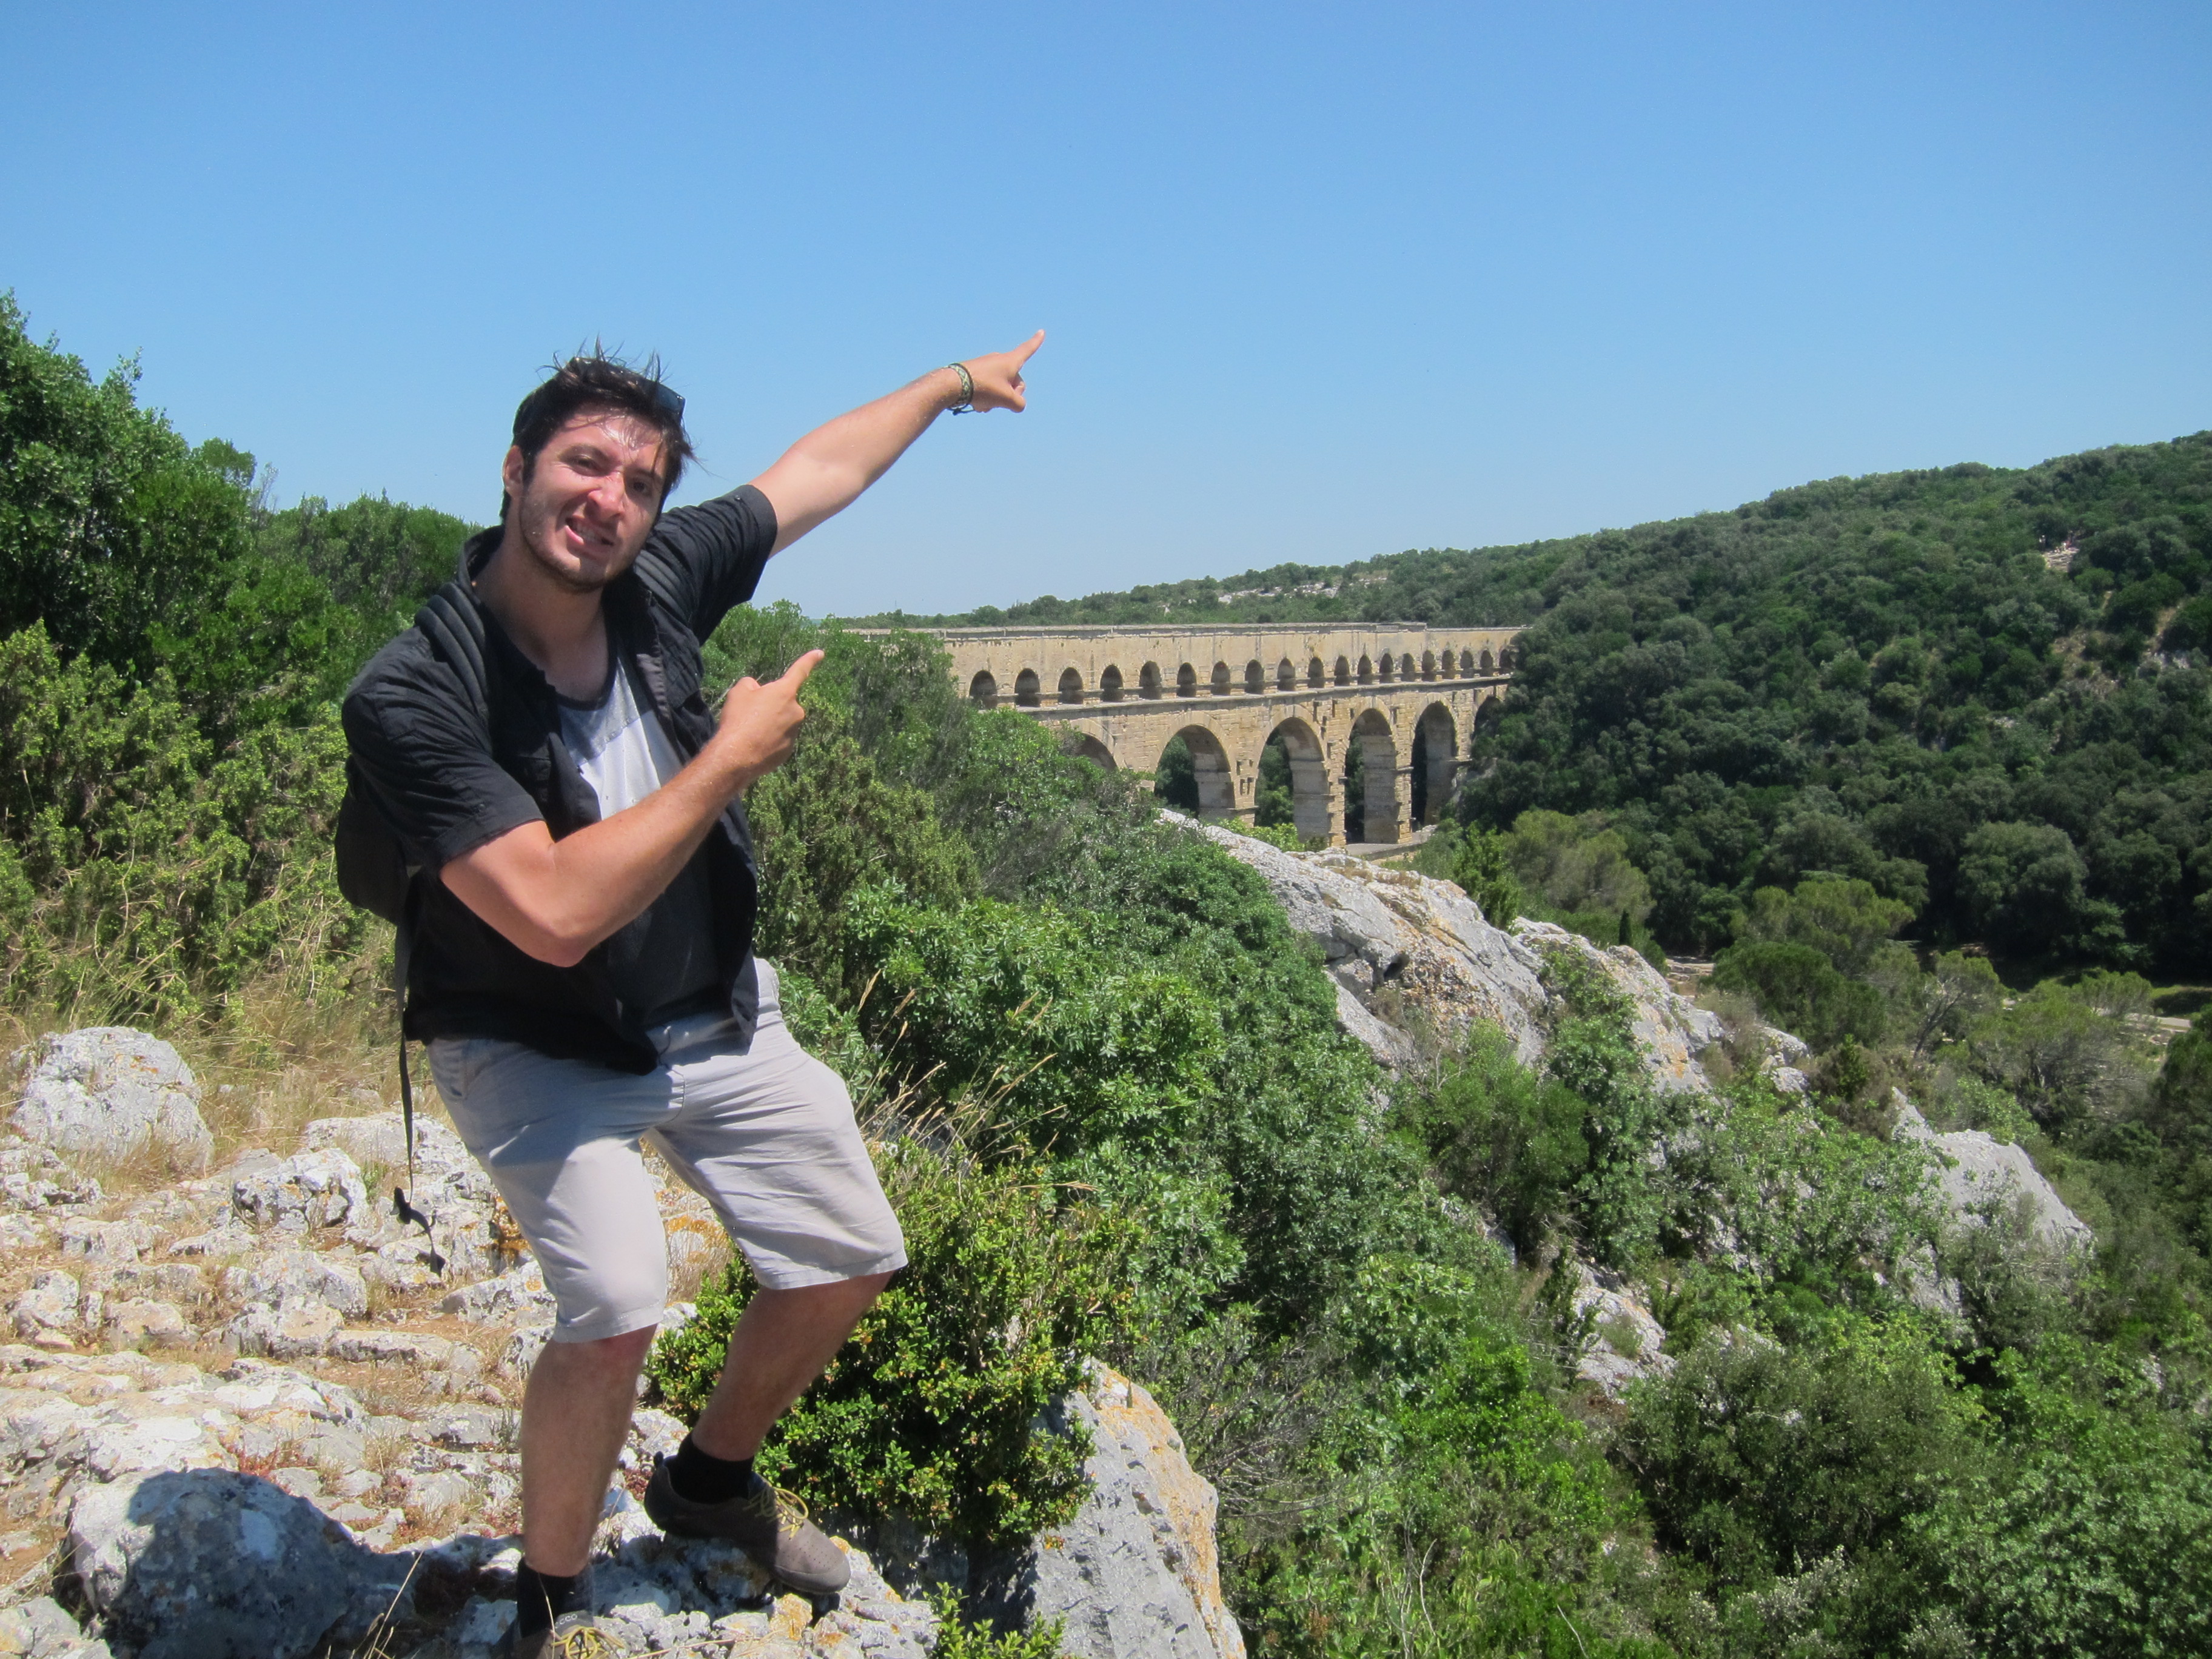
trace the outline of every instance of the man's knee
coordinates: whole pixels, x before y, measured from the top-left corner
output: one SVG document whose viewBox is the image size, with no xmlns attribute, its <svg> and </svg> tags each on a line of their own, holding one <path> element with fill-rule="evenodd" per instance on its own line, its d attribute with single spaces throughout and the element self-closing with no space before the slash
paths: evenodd
<svg viewBox="0 0 2212 1659">
<path fill-rule="evenodd" d="M 540 1372 L 580 1377 L 634 1377 L 644 1362 L 657 1331 L 657 1326 L 650 1326 L 612 1336 L 575 1341 L 549 1341 L 533 1367 L 533 1376 Z"/>
</svg>

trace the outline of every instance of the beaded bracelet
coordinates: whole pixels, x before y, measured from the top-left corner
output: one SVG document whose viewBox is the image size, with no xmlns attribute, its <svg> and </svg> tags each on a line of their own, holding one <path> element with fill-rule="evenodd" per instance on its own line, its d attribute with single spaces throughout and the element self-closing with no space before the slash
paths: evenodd
<svg viewBox="0 0 2212 1659">
<path fill-rule="evenodd" d="M 970 373 L 963 363 L 956 362 L 948 365 L 959 377 L 963 389 L 962 401 L 951 408 L 950 412 L 956 415 L 974 412 L 973 402 L 975 389 Z"/>
</svg>

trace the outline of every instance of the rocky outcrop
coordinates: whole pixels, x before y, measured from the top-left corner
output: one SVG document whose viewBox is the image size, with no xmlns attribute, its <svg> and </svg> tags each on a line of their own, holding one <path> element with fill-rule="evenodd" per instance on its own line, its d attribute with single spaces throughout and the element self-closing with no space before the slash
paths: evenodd
<svg viewBox="0 0 2212 1659">
<path fill-rule="evenodd" d="M 1013 1558 L 991 1564 L 971 1587 L 984 1611 L 1005 1621 L 1024 1623 L 1054 1618 L 1065 1621 L 1064 1651 L 1076 1659 L 1243 1659 L 1243 1636 L 1222 1597 L 1215 1540 L 1216 1494 L 1192 1468 L 1173 1425 L 1144 1388 L 1103 1366 L 1093 1366 L 1089 1387 L 1061 1402 L 1061 1420 L 1082 1423 L 1094 1446 L 1085 1468 L 1091 1488 L 1077 1516 Z"/>
<path fill-rule="evenodd" d="M 375 1613 L 362 1606 L 374 1599 L 373 1555 L 319 1509 L 265 1480 L 211 1469 L 131 1474 L 88 1488 L 74 1507 L 70 1534 L 71 1557 L 89 1606 L 112 1637 L 137 1648 L 159 1640 L 164 1650 L 182 1655 L 231 1652 L 296 1659 L 330 1641 L 359 1637 Z M 387 1601 L 403 1575 L 386 1568 Z"/>
<path fill-rule="evenodd" d="M 111 1659 L 107 1644 L 169 1656 L 297 1655 L 345 1649 L 487 1659 L 511 1618 L 520 1498 L 516 1389 L 550 1331 L 553 1302 L 491 1188 L 449 1128 L 421 1122 L 410 1197 L 432 1225 L 404 1224 L 375 1194 L 399 1178 L 407 1154 L 396 1112 L 310 1122 L 296 1152 L 251 1151 L 220 1170 L 114 1199 L 46 1143 L 0 1139 L 0 1231 L 10 1269 L 0 1357 L 0 1534 L 57 1544 L 60 1578 L 81 1586 L 82 1623 L 51 1598 L 0 1613 L 0 1659 Z M 1104 1372 L 1062 1415 L 1092 1426 L 1094 1492 L 1074 1523 L 996 1567 L 1004 1605 L 1067 1620 L 1072 1654 L 1218 1659 L 1243 1652 L 1213 1564 L 1212 1494 L 1184 1459 L 1172 1426 L 1141 1389 Z M 866 1550 L 851 1547 L 853 1585 L 830 1605 L 783 1595 L 732 1547 L 662 1538 L 635 1503 L 653 1455 L 674 1449 L 683 1426 L 658 1411 L 640 1410 L 597 1543 L 595 1604 L 620 1652 L 700 1650 L 744 1659 L 926 1659 L 938 1625 L 923 1574 L 879 1575 Z M 720 1227 L 702 1199 L 665 1176 L 659 1194 L 674 1267 L 690 1266 Z"/>
<path fill-rule="evenodd" d="M 1984 1226 L 1995 1215 L 2014 1209 L 2024 1212 L 2033 1239 L 2045 1247 L 2068 1253 L 2094 1249 L 2094 1231 L 2064 1203 L 2022 1146 L 1997 1141 L 1984 1131 L 1965 1130 L 1939 1133 L 1932 1130 L 1922 1115 L 1899 1091 L 1893 1097 L 1898 1111 L 1893 1138 L 1920 1143 L 1937 1155 L 1940 1199 L 1955 1223 L 1964 1226 Z"/>
<path fill-rule="evenodd" d="M 1579 1379 L 1594 1383 L 1609 1398 L 1618 1398 L 1630 1383 L 1672 1372 L 1674 1359 L 1661 1351 L 1667 1334 L 1635 1289 L 1619 1275 L 1571 1258 L 1559 1263 L 1558 1270 L 1573 1275 L 1571 1304 L 1586 1340 L 1577 1358 L 1577 1374 Z"/>
<path fill-rule="evenodd" d="M 1543 1018 L 1549 1003 L 1535 951 L 1484 919 L 1480 908 L 1455 885 L 1340 853 L 1290 853 L 1213 824 L 1194 824 L 1199 832 L 1262 876 L 1295 931 L 1316 941 L 1340 989 L 1371 1016 L 1378 1000 L 1401 1012 L 1399 1019 L 1377 1019 L 1400 1034 L 1378 1040 L 1355 1018 L 1346 1022 L 1385 1065 L 1396 1066 L 1416 1045 L 1409 1024 L 1425 1025 L 1432 1036 L 1456 1040 L 1478 1021 L 1506 1031 L 1527 1062 L 1541 1056 Z"/>
<path fill-rule="evenodd" d="M 1340 852 L 1290 853 L 1226 829 L 1167 813 L 1161 816 L 1192 827 L 1263 877 L 1294 930 L 1317 943 L 1339 989 L 1339 1023 L 1389 1069 L 1400 1071 L 1480 1024 L 1504 1031 L 1524 1064 L 1539 1061 L 1558 1009 L 1545 981 L 1546 953 L 1560 951 L 1585 962 L 1626 1000 L 1634 1033 L 1655 1083 L 1663 1090 L 1705 1090 L 1711 1085 L 1698 1057 L 1723 1036 L 1721 1021 L 1671 988 L 1658 971 L 1627 947 L 1604 948 L 1551 924 L 1522 919 L 1501 931 L 1456 884 Z"/>
<path fill-rule="evenodd" d="M 1631 1029 L 1653 1082 L 1662 1091 L 1709 1091 L 1711 1085 L 1698 1057 L 1723 1039 L 1724 1029 L 1720 1018 L 1674 991 L 1659 971 L 1628 945 L 1603 947 L 1555 925 L 1522 918 L 1513 923 L 1515 936 L 1541 951 L 1561 952 L 1595 969 L 1628 1004 Z"/>
<path fill-rule="evenodd" d="M 198 1110 L 199 1087 L 190 1069 L 170 1044 L 148 1034 L 120 1027 L 98 1027 L 49 1036 L 15 1057 L 18 1069 L 27 1072 L 22 1098 L 13 1115 L 13 1127 L 32 1142 L 64 1152 L 120 1161 L 149 1146 L 189 1168 L 204 1168 L 212 1153 L 212 1136 Z"/>
</svg>

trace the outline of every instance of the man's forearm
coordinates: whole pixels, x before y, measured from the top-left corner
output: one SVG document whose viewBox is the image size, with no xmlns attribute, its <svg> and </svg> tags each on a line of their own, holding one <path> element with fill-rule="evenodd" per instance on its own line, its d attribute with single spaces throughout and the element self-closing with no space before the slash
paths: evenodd
<svg viewBox="0 0 2212 1659">
<path fill-rule="evenodd" d="M 634 805 L 556 842 L 543 819 L 525 823 L 451 861 L 440 872 L 447 886 L 478 916 L 528 955 L 556 966 L 574 966 L 589 950 L 638 916 L 661 894 L 699 846 L 730 800 L 787 757 L 804 714 L 797 694 L 823 654 L 819 649 L 805 652 L 778 680 L 763 685 L 747 676 L 730 689 L 718 728 L 697 757 L 667 782 Z"/>
<path fill-rule="evenodd" d="M 733 795 L 751 781 L 710 747 L 669 782 L 636 805 L 556 841 L 542 821 L 523 825 L 448 864 L 441 873 L 447 886 L 479 916 L 532 957 L 562 967 L 574 966 L 593 947 L 643 913 L 666 888 L 700 846 Z"/>
<path fill-rule="evenodd" d="M 778 513 L 777 551 L 845 507 L 878 480 L 941 414 L 961 400 L 963 387 L 957 372 L 949 367 L 930 372 L 900 389 L 826 422 L 794 443 L 756 483 Z"/>
</svg>

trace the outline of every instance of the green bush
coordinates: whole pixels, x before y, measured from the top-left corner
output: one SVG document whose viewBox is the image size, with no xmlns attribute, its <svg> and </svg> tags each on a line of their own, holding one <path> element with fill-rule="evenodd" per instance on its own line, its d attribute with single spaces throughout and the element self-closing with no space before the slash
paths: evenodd
<svg viewBox="0 0 2212 1659">
<path fill-rule="evenodd" d="M 1986 1651 L 2051 1659 L 2107 1655 L 2183 1656 L 2212 1649 L 2212 1482 L 2202 1422 L 2160 1412 L 2141 1373 L 2079 1344 L 2054 1343 L 2037 1362 L 2004 1353 L 1992 1365 L 1996 1387 L 1988 1390 L 2001 1455 L 1961 1466 L 1910 1528 L 1917 1559 Z"/>
<path fill-rule="evenodd" d="M 937 1626 L 933 1659 L 1060 1659 L 1063 1651 L 1064 1621 L 1055 1619 L 1019 1632 L 1003 1632 L 952 1616 L 941 1620 Z"/>
<path fill-rule="evenodd" d="M 978 880 L 969 846 L 939 825 L 929 796 L 919 790 L 884 781 L 833 712 L 811 717 L 787 763 L 759 781 L 748 796 L 747 809 L 757 838 L 762 874 L 756 945 L 763 953 L 813 978 L 848 1006 L 857 1002 L 867 981 L 847 978 L 860 970 L 848 946 L 845 905 L 848 896 L 864 884 L 891 881 L 921 903 L 956 905 L 974 891 Z"/>
<path fill-rule="evenodd" d="M 1881 994 L 1872 985 L 1839 974 L 1825 951 L 1812 945 L 1778 941 L 1753 941 L 1731 946 L 1717 958 L 1711 981 L 1716 989 L 1743 992 L 1753 998 L 1766 1022 L 1799 1036 L 1818 1052 L 1832 1048 L 1850 1037 L 1869 1043 L 1880 1041 L 1887 1028 L 1887 1012 Z"/>
<path fill-rule="evenodd" d="M 1568 1195 L 1589 1163 L 1589 1146 L 1583 1129 L 1589 1108 L 1580 1095 L 1556 1079 L 1546 1078 L 1521 1065 L 1504 1032 L 1486 1030 L 1472 1034 L 1464 1052 L 1445 1066 L 1434 1088 L 1402 1093 L 1396 1119 L 1399 1130 L 1412 1138 L 1447 1193 L 1474 1203 L 1501 1224 L 1522 1250 L 1534 1250 L 1562 1220 Z"/>
<path fill-rule="evenodd" d="M 1128 1299 L 1125 1263 L 1133 1242 L 1129 1224 L 1050 1182 L 1040 1169 L 1014 1162 L 989 1168 L 951 1150 L 902 1137 L 878 1148 L 878 1168 L 903 1226 L 909 1262 L 860 1323 L 827 1373 L 778 1424 L 758 1460 L 763 1474 L 805 1492 L 813 1502 L 870 1516 L 905 1516 L 929 1532 L 983 1545 L 1007 1542 L 1069 1519 L 1082 1498 L 1087 1439 L 1079 1425 L 1047 1426 L 1049 1408 L 1081 1382 L 1080 1362 L 1115 1331 Z M 691 1421 L 714 1388 L 727 1342 L 754 1285 L 741 1261 L 702 1290 L 694 1319 L 655 1342 L 647 1372 L 668 1408 Z"/>
<path fill-rule="evenodd" d="M 9 937 L 0 950 L 1 992 L 10 1005 L 41 1002 L 80 1022 L 155 1022 L 202 1017 L 252 977 L 286 975 L 301 992 L 367 990 L 358 956 L 378 934 L 338 894 L 328 836 L 343 787 L 343 738 L 329 708 L 307 726 L 259 726 L 216 751 L 162 676 L 137 686 L 86 653 L 64 662 L 40 625 L 0 641 L 0 749 L 11 757 L 0 779 L 0 904 L 8 911 Z"/>
<path fill-rule="evenodd" d="M 1760 1589 L 1778 1577 L 1802 1572 L 1839 1550 L 1855 1557 L 1893 1545 L 1977 1457 L 1972 1401 L 1958 1391 L 1954 1369 L 1909 1320 L 1882 1323 L 1838 1315 L 1797 1345 L 1715 1335 L 1683 1357 L 1672 1376 L 1648 1383 L 1634 1395 L 1620 1446 L 1663 1541 L 1705 1563 L 1724 1589 Z"/>
</svg>

